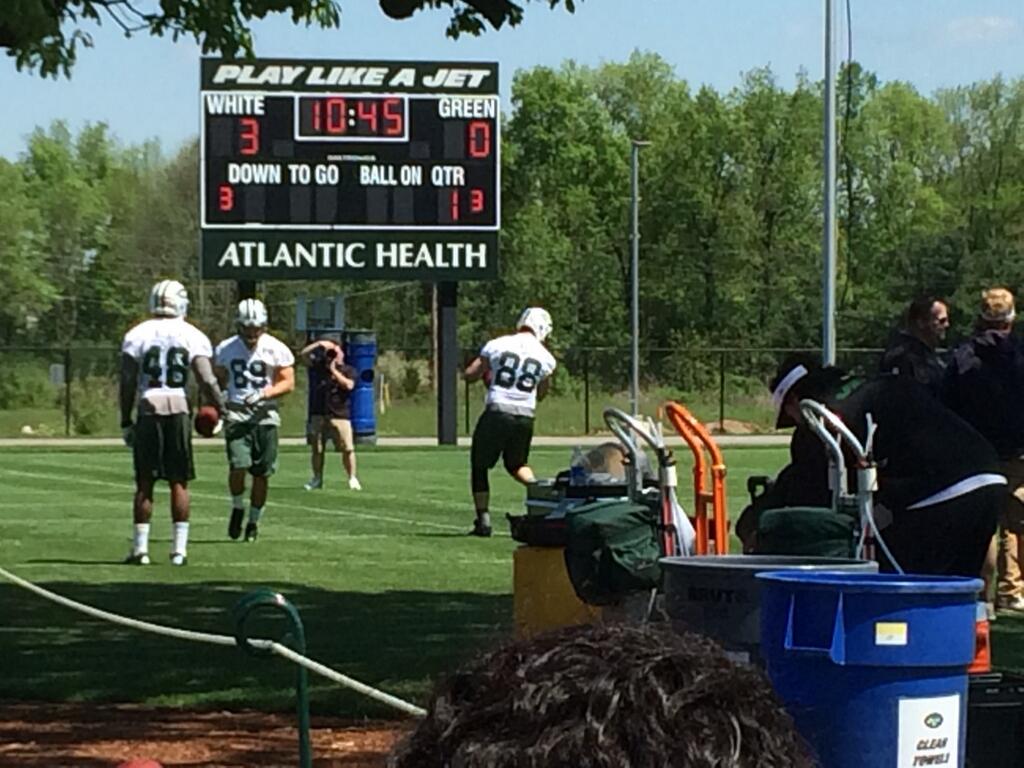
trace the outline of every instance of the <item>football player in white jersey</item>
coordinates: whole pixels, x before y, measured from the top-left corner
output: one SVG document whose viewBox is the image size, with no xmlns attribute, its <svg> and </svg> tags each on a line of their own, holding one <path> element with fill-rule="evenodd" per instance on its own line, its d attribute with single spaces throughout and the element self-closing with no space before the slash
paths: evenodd
<svg viewBox="0 0 1024 768">
<path fill-rule="evenodd" d="M 555 359 L 543 344 L 552 328 L 551 316 L 544 308 L 533 307 L 525 309 L 518 319 L 516 333 L 495 338 L 487 342 L 463 373 L 468 382 L 484 379 L 488 386 L 485 408 L 474 429 L 471 451 L 471 481 L 476 517 L 470 535 L 488 537 L 492 531 L 489 513 L 489 471 L 502 456 L 505 470 L 515 479 L 524 485 L 534 481 L 534 475 L 527 463 L 532 440 L 535 408 L 538 398 L 545 395 L 556 364 Z"/>
<path fill-rule="evenodd" d="M 206 335 L 185 320 L 188 304 L 187 291 L 179 281 L 163 280 L 152 288 L 149 301 L 150 318 L 130 329 L 124 337 L 121 358 L 120 397 L 121 426 L 125 443 L 132 447 L 136 488 L 133 506 L 133 546 L 125 563 L 144 565 L 150 562 L 148 549 L 154 485 L 157 480 L 166 480 L 170 488 L 171 513 L 173 524 L 172 565 L 186 565 L 190 507 L 188 482 L 194 478 L 191 436 L 192 425 L 186 390 L 190 370 L 194 372 L 205 400 L 221 410 L 223 399 L 211 366 L 212 347 Z M 132 413 L 137 404 L 137 420 L 133 422 Z"/>
<path fill-rule="evenodd" d="M 268 317 L 264 303 L 257 299 L 244 299 L 238 305 L 236 319 L 238 334 L 220 343 L 215 350 L 215 371 L 227 393 L 224 430 L 229 464 L 229 487 L 232 505 L 228 530 L 229 537 L 237 540 L 242 533 L 246 472 L 252 475 L 249 516 L 245 531 L 245 542 L 255 541 L 268 494 L 268 480 L 277 468 L 279 413 L 277 399 L 294 390 L 294 355 L 287 345 L 266 332 Z"/>
</svg>

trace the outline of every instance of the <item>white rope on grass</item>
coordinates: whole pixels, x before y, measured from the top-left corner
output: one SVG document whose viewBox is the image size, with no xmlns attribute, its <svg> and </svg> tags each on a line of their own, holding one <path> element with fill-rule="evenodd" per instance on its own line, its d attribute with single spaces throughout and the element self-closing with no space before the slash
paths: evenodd
<svg viewBox="0 0 1024 768">
<path fill-rule="evenodd" d="M 72 600 L 33 584 L 0 567 L 0 575 L 17 585 L 53 602 L 99 619 L 134 629 L 183 640 L 235 647 L 239 644 L 234 637 L 179 629 L 156 624 L 119 615 Z M 349 677 L 311 659 L 278 642 L 267 639 L 248 639 L 249 643 L 255 648 L 274 653 L 332 681 L 408 714 L 419 717 L 425 716 L 426 711 L 415 705 Z"/>
</svg>

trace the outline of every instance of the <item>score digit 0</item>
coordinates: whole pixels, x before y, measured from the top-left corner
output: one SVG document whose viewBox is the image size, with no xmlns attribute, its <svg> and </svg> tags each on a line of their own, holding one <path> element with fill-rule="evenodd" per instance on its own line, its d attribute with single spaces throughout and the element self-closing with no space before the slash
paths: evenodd
<svg viewBox="0 0 1024 768">
<path fill-rule="evenodd" d="M 491 126 L 489 122 L 478 120 L 468 122 L 467 133 L 467 149 L 468 155 L 472 158 L 485 158 L 489 156 L 491 152 Z"/>
</svg>

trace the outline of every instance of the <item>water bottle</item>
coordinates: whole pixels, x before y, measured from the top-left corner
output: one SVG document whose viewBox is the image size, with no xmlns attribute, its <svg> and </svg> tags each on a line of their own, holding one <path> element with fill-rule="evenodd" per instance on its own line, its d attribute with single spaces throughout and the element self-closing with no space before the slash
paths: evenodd
<svg viewBox="0 0 1024 768">
<path fill-rule="evenodd" d="M 586 476 L 585 459 L 582 450 L 580 446 L 575 446 L 570 465 L 570 476 L 569 481 L 571 486 L 580 486 L 586 484 Z"/>
</svg>

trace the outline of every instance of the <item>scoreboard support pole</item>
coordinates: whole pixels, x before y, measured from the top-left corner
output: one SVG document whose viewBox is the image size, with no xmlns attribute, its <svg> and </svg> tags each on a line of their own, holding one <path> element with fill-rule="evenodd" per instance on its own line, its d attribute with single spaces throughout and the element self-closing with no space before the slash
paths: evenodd
<svg viewBox="0 0 1024 768">
<path fill-rule="evenodd" d="M 241 280 L 237 282 L 237 298 L 239 302 L 246 299 L 253 298 L 253 299 L 257 298 L 256 293 L 256 280 Z"/>
<path fill-rule="evenodd" d="M 437 420 L 438 445 L 457 445 L 457 383 L 459 371 L 459 354 L 457 338 L 457 294 L 458 282 L 439 282 L 437 286 L 438 307 L 437 340 L 438 355 Z"/>
</svg>

